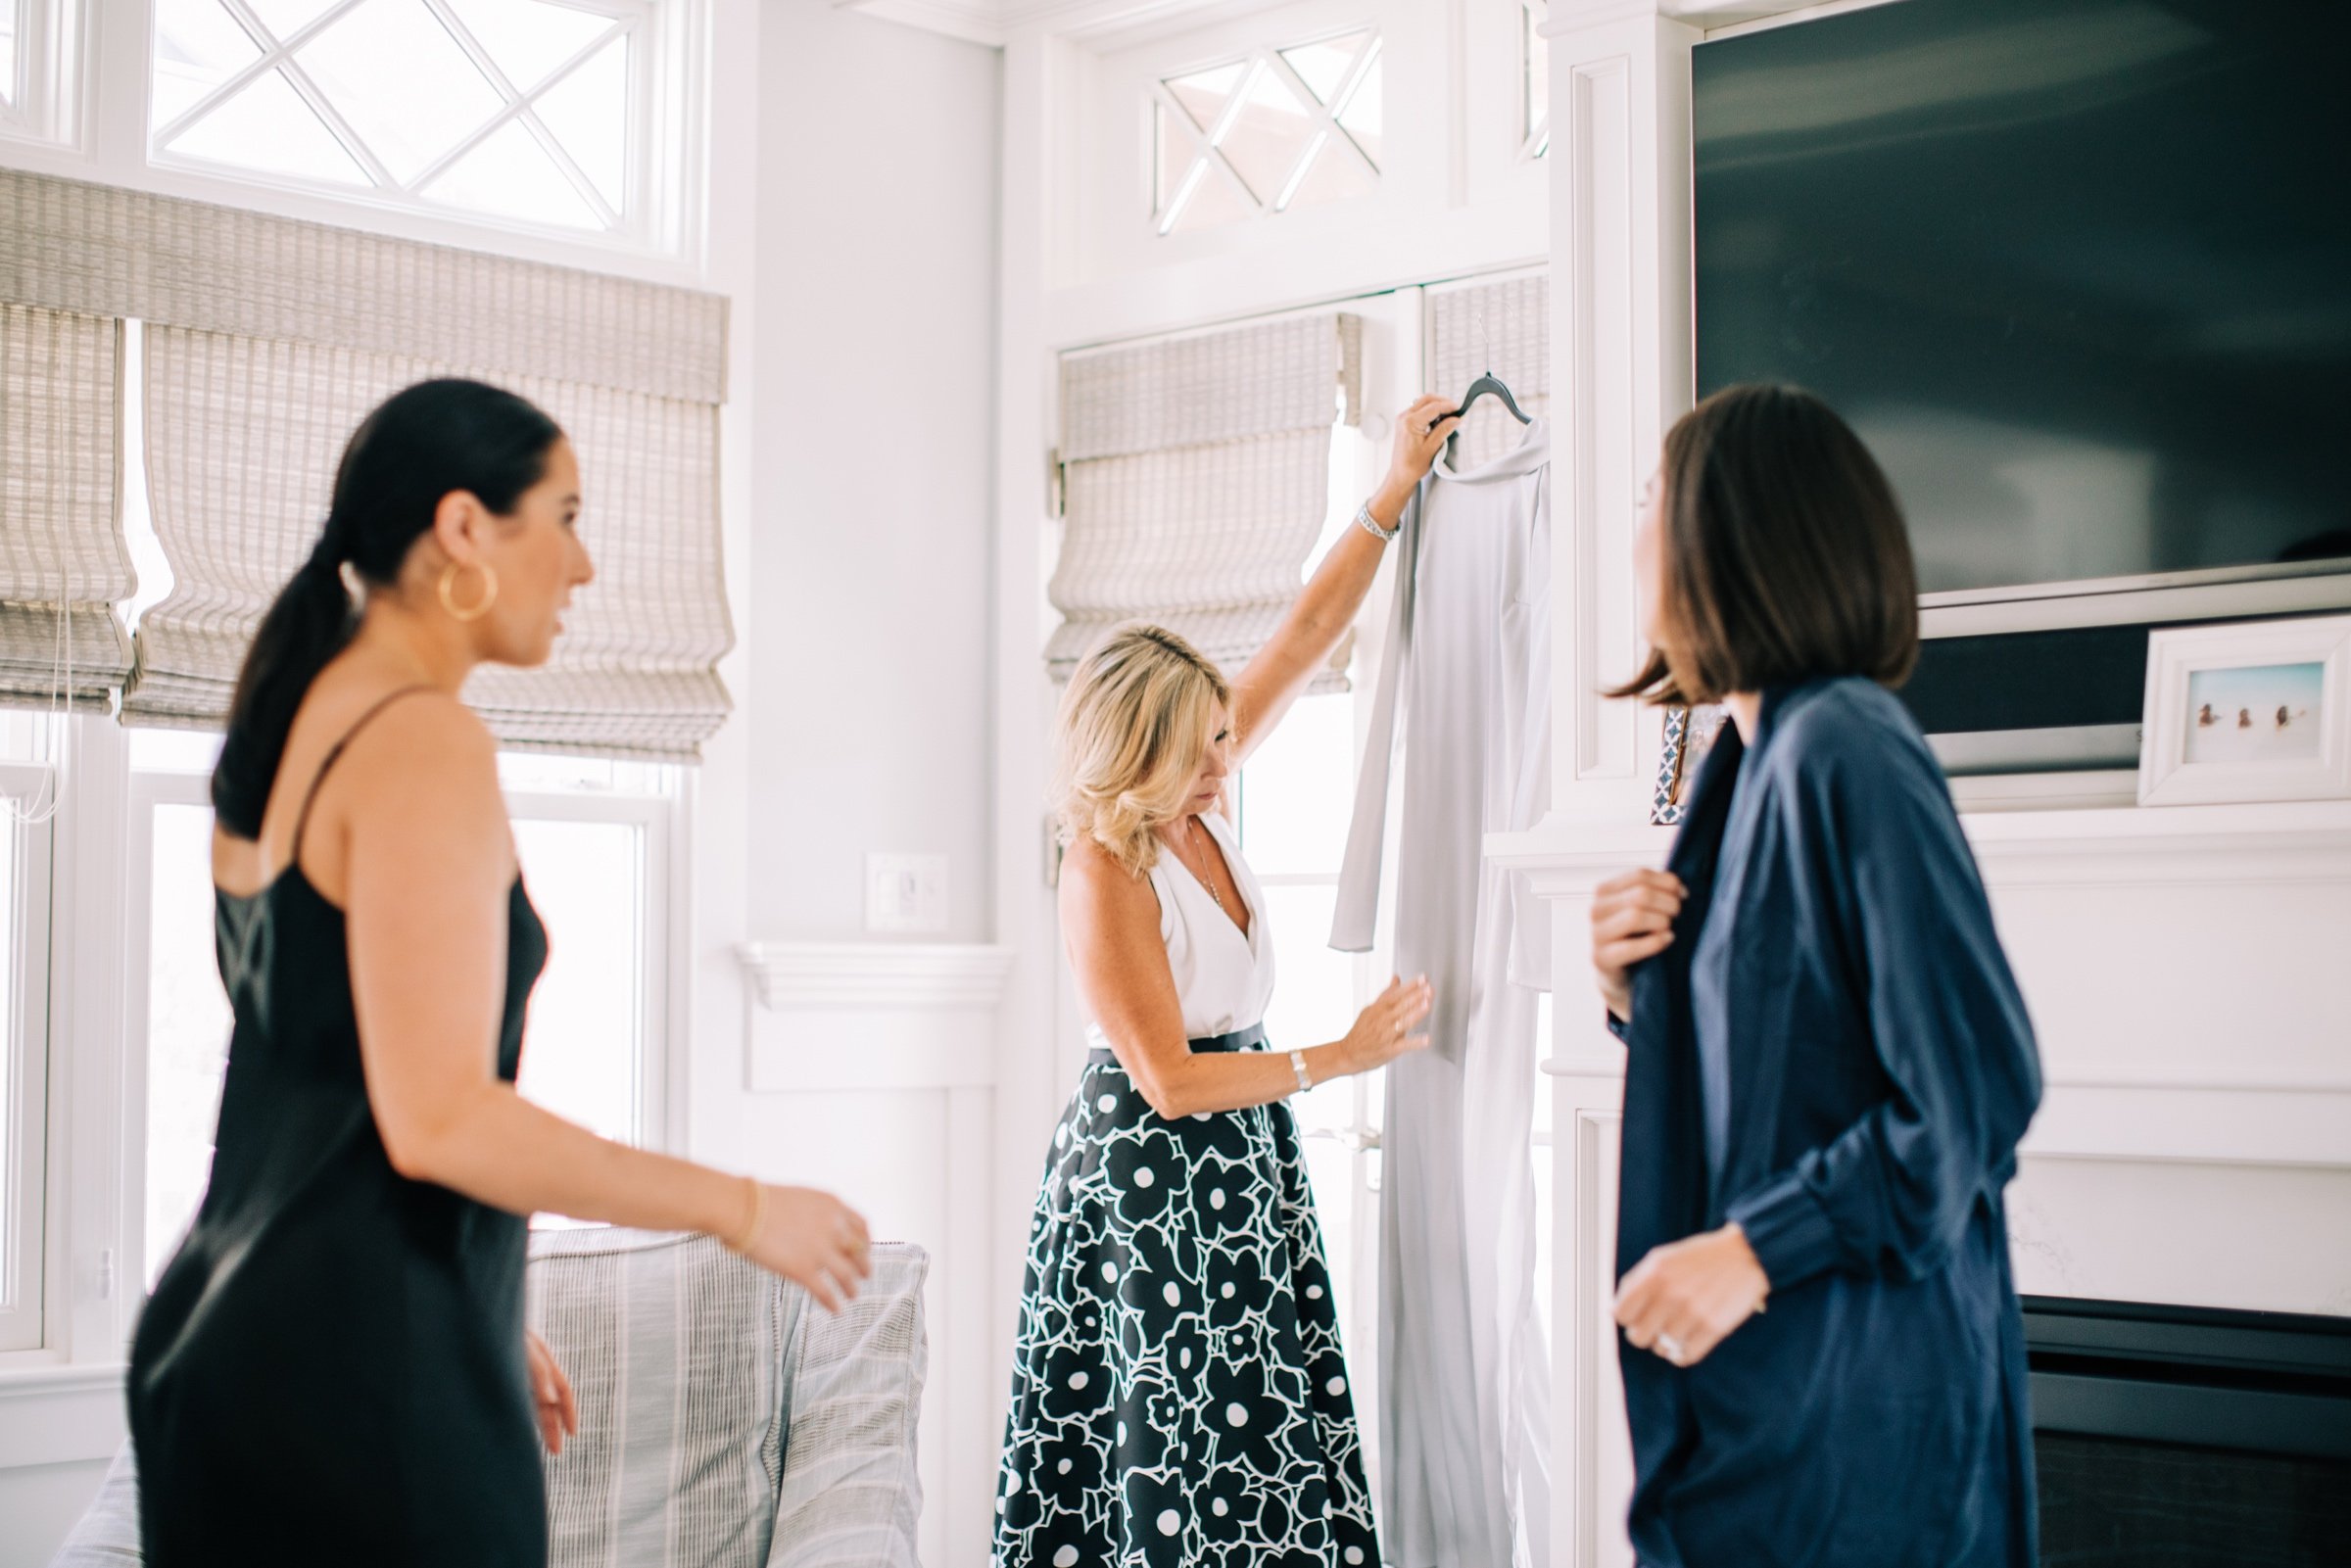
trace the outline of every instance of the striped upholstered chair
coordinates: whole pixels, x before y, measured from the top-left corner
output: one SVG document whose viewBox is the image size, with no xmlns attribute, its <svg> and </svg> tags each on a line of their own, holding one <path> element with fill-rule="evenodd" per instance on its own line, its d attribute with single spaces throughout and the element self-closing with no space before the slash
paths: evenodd
<svg viewBox="0 0 2351 1568">
<path fill-rule="evenodd" d="M 922 1291 L 928 1257 L 913 1245 L 877 1245 L 874 1277 L 850 1308 L 836 1318 L 811 1307 L 804 1293 L 744 1263 L 708 1238 L 619 1229 L 537 1232 L 529 1273 L 529 1318 L 564 1366 L 580 1402 L 581 1431 L 548 1466 L 552 1568 L 913 1568 L 921 1494 L 916 1475 L 916 1422 L 926 1368 Z M 53 1568 L 120 1568 L 139 1561 L 135 1465 L 126 1447 Z"/>
</svg>

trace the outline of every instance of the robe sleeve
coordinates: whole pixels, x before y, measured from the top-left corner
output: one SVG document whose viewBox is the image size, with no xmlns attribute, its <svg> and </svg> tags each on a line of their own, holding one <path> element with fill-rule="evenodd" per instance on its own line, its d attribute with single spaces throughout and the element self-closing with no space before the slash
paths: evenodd
<svg viewBox="0 0 2351 1568">
<path fill-rule="evenodd" d="M 1398 732 L 1408 721 L 1398 710 L 1411 658 L 1417 554 L 1425 499 L 1432 480 L 1426 477 L 1409 499 L 1397 525 L 1402 548 L 1378 684 L 1336 891 L 1328 947 L 1343 952 L 1368 952 L 1374 945 L 1393 759 Z"/>
<path fill-rule="evenodd" d="M 1996 1193 L 2014 1171 L 2014 1151 L 2039 1100 L 2040 1076 L 2031 1023 L 1993 927 L 1988 900 L 1940 774 L 1914 738 L 1868 724 L 1807 752 L 1794 778 L 1790 802 L 1797 838 L 1845 935 L 1845 972 L 1857 986 L 1875 1055 L 1891 1085 L 1888 1097 L 1843 1133 L 1728 1205 L 1775 1289 L 1785 1289 L 1832 1268 L 1908 1281 L 1938 1269 L 1958 1244 L 1981 1196 Z"/>
</svg>

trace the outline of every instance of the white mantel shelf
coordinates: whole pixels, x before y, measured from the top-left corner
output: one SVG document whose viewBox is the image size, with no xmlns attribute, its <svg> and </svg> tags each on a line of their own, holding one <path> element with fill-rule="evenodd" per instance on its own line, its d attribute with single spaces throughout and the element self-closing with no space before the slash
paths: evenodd
<svg viewBox="0 0 2351 1568">
<path fill-rule="evenodd" d="M 1966 813 L 1961 822 L 1990 885 L 2010 886 L 2084 883 L 2173 883 L 2214 880 L 2310 881 L 2351 879 L 2351 801 Z M 1497 867 L 1526 873 L 1539 894 L 1566 898 L 1590 891 L 1597 882 L 1632 867 L 1661 865 L 1676 830 L 1643 824 L 1547 824 L 1527 832 L 1487 835 L 1486 856 Z"/>
<path fill-rule="evenodd" d="M 996 1005 L 1015 958 L 1011 948 L 991 945 L 869 942 L 835 943 L 767 941 L 743 944 L 738 952 L 762 1006 L 772 1011 L 795 1008 L 988 1009 Z"/>
<path fill-rule="evenodd" d="M 1016 961 L 1013 948 L 982 944 L 761 941 L 744 944 L 738 952 L 760 1004 L 747 1012 L 745 1085 L 754 1092 L 986 1088 L 994 1079 L 996 1011 Z"/>
</svg>

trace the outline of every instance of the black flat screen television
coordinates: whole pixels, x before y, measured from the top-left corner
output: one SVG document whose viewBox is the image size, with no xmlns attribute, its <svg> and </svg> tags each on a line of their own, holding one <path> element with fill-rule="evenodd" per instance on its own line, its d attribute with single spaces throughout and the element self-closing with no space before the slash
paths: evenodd
<svg viewBox="0 0 2351 1568">
<path fill-rule="evenodd" d="M 1815 390 L 1849 418 L 1891 473 L 1908 515 L 1928 604 L 2017 595 L 2047 585 L 2134 579 L 2133 587 L 2351 571 L 2351 5 L 2263 0 L 1895 0 L 1884 5 L 1711 40 L 1693 50 L 1696 392 L 1749 380 L 1788 380 Z"/>
</svg>

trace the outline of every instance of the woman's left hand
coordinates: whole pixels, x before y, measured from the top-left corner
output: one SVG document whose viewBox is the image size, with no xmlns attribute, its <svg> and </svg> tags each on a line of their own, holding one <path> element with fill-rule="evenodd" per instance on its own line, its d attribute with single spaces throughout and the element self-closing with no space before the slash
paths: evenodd
<svg viewBox="0 0 2351 1568">
<path fill-rule="evenodd" d="M 579 1431 L 579 1411 L 573 1389 L 550 1349 L 539 1336 L 526 1330 L 526 1353 L 535 1406 L 544 1442 L 551 1455 L 560 1453 L 565 1437 Z"/>
<path fill-rule="evenodd" d="M 1739 1224 L 1733 1223 L 1719 1229 L 1655 1248 L 1625 1276 L 1615 1299 L 1614 1315 L 1630 1343 L 1683 1368 L 1697 1364 L 1763 1305 L 1770 1283 Z"/>
</svg>

